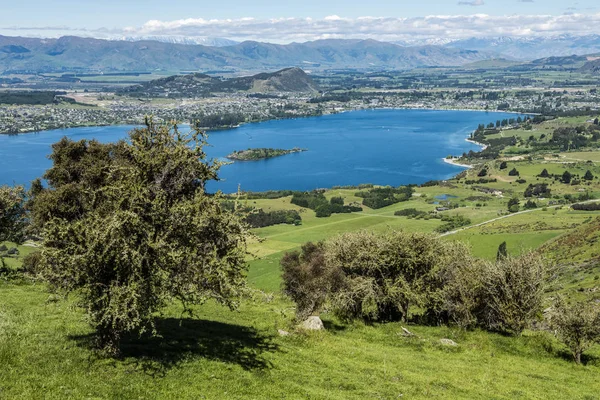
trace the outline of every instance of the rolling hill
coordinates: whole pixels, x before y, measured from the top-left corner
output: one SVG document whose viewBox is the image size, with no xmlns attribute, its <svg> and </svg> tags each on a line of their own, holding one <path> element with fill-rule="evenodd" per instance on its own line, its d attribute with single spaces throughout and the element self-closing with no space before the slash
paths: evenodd
<svg viewBox="0 0 600 400">
<path fill-rule="evenodd" d="M 246 91 L 256 93 L 289 92 L 300 93 L 313 93 L 319 90 L 318 85 L 300 68 L 294 67 L 285 69 L 272 73 L 263 73 L 255 75 L 224 80 L 199 73 L 184 75 L 178 75 L 151 81 L 123 89 L 120 93 L 132 96 L 155 97 L 199 97 L 218 92 L 229 92 Z"/>
</svg>

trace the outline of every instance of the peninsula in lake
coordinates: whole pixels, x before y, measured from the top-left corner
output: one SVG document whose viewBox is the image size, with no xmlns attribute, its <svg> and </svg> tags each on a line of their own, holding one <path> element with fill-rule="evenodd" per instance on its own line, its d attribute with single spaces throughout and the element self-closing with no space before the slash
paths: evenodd
<svg viewBox="0 0 600 400">
<path fill-rule="evenodd" d="M 303 152 L 308 150 L 296 147 L 292 148 L 294 149 L 284 149 L 262 148 L 249 149 L 245 150 L 235 151 L 228 155 L 227 158 L 231 160 L 242 161 L 253 161 L 277 157 L 289 154 Z"/>
</svg>

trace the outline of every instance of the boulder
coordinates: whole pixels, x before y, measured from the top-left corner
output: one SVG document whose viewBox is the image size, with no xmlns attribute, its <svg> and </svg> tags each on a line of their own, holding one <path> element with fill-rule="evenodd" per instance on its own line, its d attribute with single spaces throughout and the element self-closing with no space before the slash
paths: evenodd
<svg viewBox="0 0 600 400">
<path fill-rule="evenodd" d="M 458 344 L 452 340 L 444 338 L 440 340 L 440 342 L 441 344 L 447 346 L 451 346 L 455 347 L 459 345 Z"/>
<path fill-rule="evenodd" d="M 312 316 L 308 318 L 308 319 L 301 323 L 299 327 L 305 330 L 325 330 L 324 325 L 320 317 L 316 316 Z"/>
<path fill-rule="evenodd" d="M 290 333 L 284 330 L 278 329 L 278 334 L 281 336 L 286 336 L 290 335 Z"/>
</svg>

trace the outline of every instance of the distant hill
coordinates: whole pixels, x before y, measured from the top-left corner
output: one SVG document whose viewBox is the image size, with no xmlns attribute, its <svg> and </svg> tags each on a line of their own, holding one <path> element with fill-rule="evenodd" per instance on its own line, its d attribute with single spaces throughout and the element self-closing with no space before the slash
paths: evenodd
<svg viewBox="0 0 600 400">
<path fill-rule="evenodd" d="M 600 56 L 599 58 L 586 62 L 580 69 L 581 72 L 585 73 L 600 74 Z"/>
<path fill-rule="evenodd" d="M 540 37 L 505 37 L 483 38 L 474 38 L 451 41 L 443 45 L 449 48 L 476 50 L 483 52 L 492 52 L 503 55 L 504 57 L 522 60 L 531 60 L 552 57 L 561 57 L 575 55 L 582 55 L 596 53 L 600 52 L 600 35 L 588 35 L 584 36 L 565 35 Z"/>
<path fill-rule="evenodd" d="M 245 91 L 253 93 L 291 92 L 298 93 L 314 93 L 319 90 L 318 85 L 302 69 L 294 67 L 285 69 L 272 73 L 263 73 L 251 76 L 227 79 L 223 80 L 203 74 L 178 75 L 146 82 L 140 85 L 136 85 L 123 89 L 120 94 L 143 97 L 169 97 L 173 98 L 186 97 L 199 97 L 206 96 L 212 93 Z"/>
<path fill-rule="evenodd" d="M 69 36 L 56 39 L 43 39 L 0 36 L 0 72 L 13 71 L 52 72 L 95 71 L 178 71 L 182 70 L 199 71 L 231 67 L 241 70 L 272 70 L 291 66 L 316 68 L 397 69 L 432 66 L 457 66 L 493 57 L 485 52 L 433 46 L 403 47 L 389 43 L 367 40 L 326 40 L 282 45 L 250 41 L 223 47 L 169 43 L 157 41 L 114 41 Z"/>
<path fill-rule="evenodd" d="M 550 70 L 557 71 L 577 71 L 582 69 L 591 59 L 595 59 L 596 55 L 572 55 L 560 57 L 555 56 L 533 60 L 533 61 L 522 63 L 512 66 L 507 66 L 507 69 L 518 71 Z"/>
</svg>

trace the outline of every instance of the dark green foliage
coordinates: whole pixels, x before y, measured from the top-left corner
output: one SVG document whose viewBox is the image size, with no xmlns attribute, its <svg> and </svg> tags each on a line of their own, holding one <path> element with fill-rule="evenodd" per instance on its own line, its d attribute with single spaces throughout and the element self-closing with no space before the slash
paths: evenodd
<svg viewBox="0 0 600 400">
<path fill-rule="evenodd" d="M 540 174 L 537 176 L 545 178 L 551 177 L 550 176 L 547 169 L 544 168 Z"/>
<path fill-rule="evenodd" d="M 510 212 L 516 212 L 519 210 L 520 206 L 520 201 L 518 198 L 514 197 L 510 199 L 507 205 L 507 207 Z"/>
<path fill-rule="evenodd" d="M 112 144 L 101 144 L 95 141 L 74 142 L 66 138 L 54 145 L 51 157 L 54 165 L 44 175 L 50 186 L 34 197 L 33 210 L 36 227 L 42 231 L 44 239 L 40 272 L 54 289 L 66 292 L 77 292 L 92 325 L 98 332 L 100 345 L 108 351 L 117 352 L 120 338 L 125 332 L 143 332 L 154 327 L 153 323 L 156 312 L 173 300 L 179 300 L 186 306 L 211 299 L 235 309 L 239 297 L 244 293 L 247 267 L 245 259 L 246 228 L 238 217 L 223 208 L 221 195 L 208 195 L 204 189 L 206 182 L 217 178 L 218 166 L 205 162 L 204 134 L 195 128 L 190 134 L 182 134 L 176 127 L 158 126 L 148 121 L 146 127 L 129 132 L 129 142 L 122 141 Z"/>
<path fill-rule="evenodd" d="M 344 199 L 341 197 L 332 197 L 330 200 L 330 204 L 333 205 L 344 205 Z"/>
<path fill-rule="evenodd" d="M 435 229 L 437 233 L 443 233 L 451 231 L 457 229 L 461 227 L 470 225 L 472 222 L 470 219 L 461 215 L 449 216 L 451 215 L 443 215 L 441 219 L 444 224 Z"/>
<path fill-rule="evenodd" d="M 571 183 L 572 175 L 569 171 L 565 171 L 562 176 L 561 178 L 561 182 L 567 184 Z"/>
<path fill-rule="evenodd" d="M 599 211 L 600 209 L 600 203 L 596 202 L 597 203 L 587 203 L 583 204 L 583 203 L 574 204 L 571 206 L 573 210 L 584 211 Z"/>
<path fill-rule="evenodd" d="M 498 248 L 497 253 L 496 259 L 499 260 L 506 258 L 508 256 L 507 249 L 507 245 L 506 241 L 505 241 L 501 243 Z"/>
<path fill-rule="evenodd" d="M 283 292 L 293 300 L 296 304 L 296 318 L 299 322 L 304 320 L 321 309 L 326 300 L 329 293 L 340 279 L 339 270 L 328 268 L 325 261 L 325 253 L 323 243 L 313 243 L 309 242 L 302 246 L 301 252 L 295 251 L 285 254 L 280 262 L 282 269 L 282 284 Z"/>
<path fill-rule="evenodd" d="M 310 192 L 294 192 L 291 201 L 291 203 L 301 207 L 307 208 L 315 210 L 322 204 L 329 205 L 329 203 L 325 197 L 322 191 L 314 191 Z"/>
<path fill-rule="evenodd" d="M 587 170 L 583 178 L 584 179 L 590 181 L 594 179 L 594 176 L 590 170 Z"/>
<path fill-rule="evenodd" d="M 368 191 L 357 192 L 355 196 L 363 198 L 362 204 L 373 209 L 379 209 L 399 202 L 408 201 L 412 196 L 414 189 L 409 186 L 401 186 L 396 188 L 390 187 L 374 188 Z"/>
<path fill-rule="evenodd" d="M 327 204 L 326 203 L 324 204 L 320 204 L 320 205 L 316 207 L 315 211 L 316 213 L 316 217 L 321 218 L 328 217 L 332 215 L 332 211 L 331 207 Z"/>
<path fill-rule="evenodd" d="M 0 186 L 0 242 L 7 241 L 11 241 L 21 243 L 24 238 L 27 221 L 25 206 L 26 208 L 27 195 L 23 187 L 18 186 L 16 187 Z"/>
<path fill-rule="evenodd" d="M 394 213 L 395 216 L 406 216 L 410 218 L 419 218 L 424 217 L 429 215 L 429 213 L 424 211 L 420 211 L 414 208 L 409 208 L 405 209 L 399 210 Z"/>
<path fill-rule="evenodd" d="M 255 148 L 257 149 L 252 149 L 237 151 L 235 151 L 227 156 L 228 159 L 243 161 L 253 161 L 277 157 L 289 154 L 301 152 L 305 151 L 305 149 L 295 148 L 287 150 L 285 149 L 261 148 Z"/>
<path fill-rule="evenodd" d="M 583 353 L 588 349 L 595 344 L 600 344 L 600 306 L 592 301 L 569 304 L 562 298 L 559 297 L 554 304 L 550 320 L 550 323 L 557 337 L 568 347 L 572 354 L 574 360 L 577 364 L 581 364 L 581 358 Z"/>
<path fill-rule="evenodd" d="M 0 93 L 0 104 L 30 105 L 41 105 L 56 103 L 55 96 L 58 95 L 62 95 L 66 94 L 65 92 L 43 91 L 4 91 Z"/>
<path fill-rule="evenodd" d="M 278 210 L 266 212 L 260 209 L 253 212 L 249 212 L 247 216 L 243 219 L 253 228 L 258 228 L 270 226 L 278 224 L 284 224 L 301 225 L 302 219 L 297 210 Z"/>
<path fill-rule="evenodd" d="M 465 180 L 465 184 L 469 185 L 476 184 L 482 184 L 493 183 L 497 182 L 497 179 L 491 179 L 481 178 L 477 180 Z"/>
<path fill-rule="evenodd" d="M 537 208 L 537 203 L 534 201 L 530 199 L 531 200 L 526 200 L 528 201 L 524 204 L 524 208 L 527 209 L 533 209 Z"/>
<path fill-rule="evenodd" d="M 551 189 L 549 189 L 547 183 L 542 183 L 544 184 L 534 184 L 536 185 L 531 184 L 528 186 L 524 193 L 525 198 L 534 197 L 539 197 L 543 196 L 546 197 L 550 197 L 551 193 Z"/>
<path fill-rule="evenodd" d="M 488 172 L 489 171 L 485 168 L 484 168 L 480 170 L 477 175 L 479 177 L 483 177 L 487 176 Z"/>
<path fill-rule="evenodd" d="M 285 197 L 291 196 L 295 193 L 300 193 L 289 190 L 281 190 L 279 191 L 253 192 L 242 192 L 242 197 L 249 200 L 258 199 L 277 199 Z M 234 196 L 228 196 L 232 198 L 238 196 Z"/>
<path fill-rule="evenodd" d="M 236 126 L 246 121 L 246 117 L 242 114 L 226 113 L 220 113 L 218 114 L 204 114 L 198 115 L 193 118 L 192 119 L 196 125 L 205 128 L 223 128 Z"/>
<path fill-rule="evenodd" d="M 517 169 L 515 168 L 513 168 L 513 169 L 509 171 L 508 175 L 511 176 L 519 176 L 519 173 Z"/>
<path fill-rule="evenodd" d="M 502 161 L 499 167 L 501 171 L 502 170 L 507 169 L 507 163 L 506 161 Z"/>
</svg>

